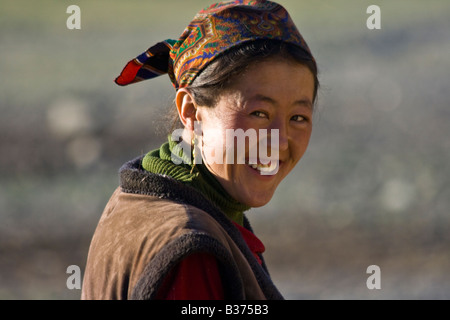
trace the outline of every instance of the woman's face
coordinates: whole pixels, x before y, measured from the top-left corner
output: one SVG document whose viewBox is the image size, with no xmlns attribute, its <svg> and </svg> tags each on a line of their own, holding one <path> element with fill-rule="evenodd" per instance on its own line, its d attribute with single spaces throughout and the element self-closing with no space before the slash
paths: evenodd
<svg viewBox="0 0 450 320">
<path fill-rule="evenodd" d="M 314 82 L 313 74 L 307 67 L 289 60 L 273 58 L 251 65 L 245 73 L 236 79 L 232 86 L 221 95 L 216 106 L 212 108 L 198 106 L 197 111 L 197 120 L 201 122 L 202 135 L 202 160 L 228 193 L 236 200 L 251 207 L 259 207 L 268 203 L 280 183 L 296 165 L 306 151 L 310 139 L 312 128 Z M 246 132 L 247 136 L 244 149 L 236 150 L 239 145 L 237 137 Z M 230 143 L 234 144 L 234 156 L 230 156 Z M 261 129 L 267 129 L 267 137 L 265 138 Z M 234 142 L 231 138 L 230 133 L 234 133 Z M 241 160 L 237 159 L 238 154 L 242 156 Z M 266 143 L 261 143 L 260 139 Z"/>
</svg>

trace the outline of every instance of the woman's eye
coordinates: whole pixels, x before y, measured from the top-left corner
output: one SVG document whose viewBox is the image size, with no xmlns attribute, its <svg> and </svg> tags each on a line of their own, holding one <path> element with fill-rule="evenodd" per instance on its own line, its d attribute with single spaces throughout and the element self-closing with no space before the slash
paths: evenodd
<svg viewBox="0 0 450 320">
<path fill-rule="evenodd" d="M 251 113 L 252 115 L 263 118 L 267 118 L 267 114 L 263 112 L 259 111 L 255 111 Z"/>
<path fill-rule="evenodd" d="M 303 122 L 307 120 L 304 116 L 298 115 L 296 115 L 291 118 L 294 121 L 299 122 Z"/>
</svg>

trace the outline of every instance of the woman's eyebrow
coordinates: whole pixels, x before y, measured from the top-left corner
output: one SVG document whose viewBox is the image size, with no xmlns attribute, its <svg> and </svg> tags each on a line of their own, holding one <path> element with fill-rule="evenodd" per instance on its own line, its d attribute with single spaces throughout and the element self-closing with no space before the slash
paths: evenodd
<svg viewBox="0 0 450 320">
<path fill-rule="evenodd" d="M 295 103 L 296 104 L 308 107 L 309 108 L 312 110 L 313 108 L 313 102 L 312 104 L 311 100 L 306 98 L 306 99 L 297 100 Z"/>
<path fill-rule="evenodd" d="M 276 104 L 276 101 L 273 99 L 269 97 L 262 94 L 256 94 L 249 99 L 252 100 L 267 102 L 271 104 Z"/>
<path fill-rule="evenodd" d="M 273 105 L 277 105 L 277 101 L 270 97 L 266 96 L 262 94 L 256 94 L 249 99 L 252 100 L 267 102 Z M 302 99 L 300 99 L 295 101 L 293 104 L 296 105 L 305 106 L 311 109 L 312 110 L 313 109 L 313 105 L 310 99 L 306 98 Z"/>
</svg>

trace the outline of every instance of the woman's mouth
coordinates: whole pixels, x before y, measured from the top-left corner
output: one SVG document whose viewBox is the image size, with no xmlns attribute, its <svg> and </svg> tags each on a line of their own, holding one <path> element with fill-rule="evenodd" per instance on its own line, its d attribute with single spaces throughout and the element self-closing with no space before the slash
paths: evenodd
<svg viewBox="0 0 450 320">
<path fill-rule="evenodd" d="M 279 161 L 275 161 L 271 160 L 267 161 L 248 161 L 247 159 L 246 164 L 253 169 L 258 171 L 261 175 L 274 175 L 278 172 L 279 166 Z M 262 162 L 266 163 L 268 164 L 263 164 Z"/>
</svg>

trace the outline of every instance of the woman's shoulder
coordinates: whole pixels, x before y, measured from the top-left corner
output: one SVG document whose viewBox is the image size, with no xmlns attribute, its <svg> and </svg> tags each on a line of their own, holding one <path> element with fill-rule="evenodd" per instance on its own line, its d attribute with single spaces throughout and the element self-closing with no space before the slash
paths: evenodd
<svg viewBox="0 0 450 320">
<path fill-rule="evenodd" d="M 157 194 L 150 194 L 130 193 L 125 191 L 118 187 L 114 192 L 107 204 L 100 220 L 98 224 L 108 228 L 108 232 L 119 234 L 131 232 L 136 236 L 146 237 L 157 236 L 160 242 L 162 236 L 178 237 L 190 233 L 202 234 L 217 238 L 222 238 L 229 233 L 229 224 L 225 225 L 216 219 L 210 213 L 199 207 L 181 200 L 158 196 Z"/>
<path fill-rule="evenodd" d="M 209 214 L 204 210 L 175 197 L 166 197 L 156 193 L 133 193 L 118 187 L 114 192 L 106 205 L 100 220 L 116 219 L 127 223 L 121 226 L 135 228 L 141 225 L 151 226 L 149 225 L 164 226 L 168 226 L 186 228 L 198 226 L 201 224 L 196 220 L 210 219 Z M 155 232 L 154 226 L 152 228 L 153 232 Z"/>
<path fill-rule="evenodd" d="M 198 190 L 190 185 L 177 180 L 169 176 L 150 172 L 143 169 L 141 165 L 142 156 L 126 163 L 120 170 L 120 186 L 115 192 L 111 198 L 105 210 L 106 215 L 113 208 L 117 209 L 120 208 L 127 211 L 132 211 L 132 215 L 143 215 L 147 219 L 150 215 L 152 219 L 161 220 L 161 223 L 175 220 L 189 228 L 205 228 L 207 223 L 209 225 L 221 226 L 232 233 L 235 228 L 223 212 L 219 209 Z"/>
</svg>

